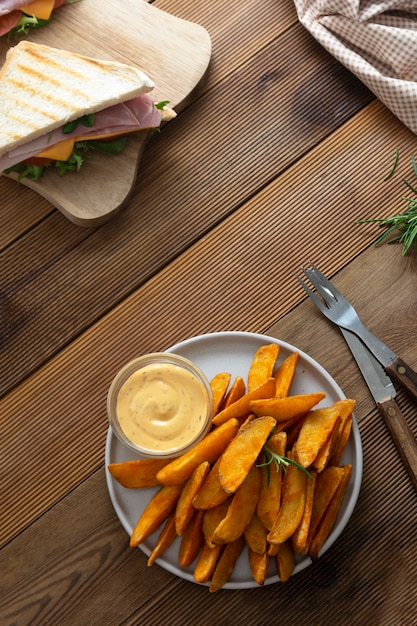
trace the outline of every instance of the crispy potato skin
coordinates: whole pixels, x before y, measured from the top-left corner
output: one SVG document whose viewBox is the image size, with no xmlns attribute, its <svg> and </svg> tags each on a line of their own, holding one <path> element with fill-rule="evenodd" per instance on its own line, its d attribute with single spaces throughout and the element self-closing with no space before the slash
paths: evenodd
<svg viewBox="0 0 417 626">
<path fill-rule="evenodd" d="M 224 491 L 230 494 L 235 492 L 243 482 L 254 464 L 275 425 L 275 420 L 271 417 L 263 417 L 251 421 L 246 425 L 239 429 L 237 434 L 225 450 L 221 457 L 218 471 L 221 485 Z"/>
<path fill-rule="evenodd" d="M 268 535 L 268 541 L 273 544 L 281 544 L 291 537 L 297 528 L 302 518 L 305 504 L 306 478 L 306 474 L 293 465 L 290 465 L 287 469 L 284 483 L 284 487 L 281 506 L 272 528 Z"/>
<path fill-rule="evenodd" d="M 212 541 L 216 544 L 229 543 L 242 536 L 246 527 L 250 522 L 255 511 L 260 489 L 260 476 L 259 469 L 253 464 L 251 469 L 243 482 L 234 495 L 231 501 L 225 518 L 219 524 L 214 532 Z"/>
<path fill-rule="evenodd" d="M 238 419 L 242 423 L 248 415 L 252 412 L 250 406 L 253 400 L 264 398 L 271 398 L 275 393 L 276 384 L 275 379 L 272 377 L 255 389 L 249 391 L 239 399 L 225 408 L 216 415 L 213 420 L 213 424 L 216 426 L 220 426 L 228 420 L 232 418 Z"/>
<path fill-rule="evenodd" d="M 315 534 L 311 542 L 309 552 L 312 559 L 317 559 L 322 548 L 335 523 L 338 513 L 343 502 L 350 479 L 352 471 L 352 467 L 349 463 L 340 468 L 343 470 L 343 474 L 335 492 L 327 508 L 322 516 Z"/>
<path fill-rule="evenodd" d="M 226 545 L 218 562 L 214 571 L 209 589 L 211 593 L 218 591 L 229 579 L 232 573 L 236 563 L 245 545 L 243 535 L 234 541 Z"/>
<path fill-rule="evenodd" d="M 299 352 L 294 352 L 289 355 L 277 369 L 274 374 L 274 377 L 276 381 L 276 387 L 275 396 L 278 398 L 288 397 L 289 393 L 295 374 L 299 356 Z"/>
<path fill-rule="evenodd" d="M 175 527 L 175 516 L 173 512 L 167 520 L 162 530 L 159 535 L 157 542 L 149 557 L 147 564 L 148 566 L 152 566 L 156 559 L 159 558 L 174 541 L 176 539 L 177 535 Z"/>
<path fill-rule="evenodd" d="M 111 475 L 123 486 L 127 488 L 146 488 L 160 486 L 160 483 L 156 476 L 159 470 L 166 466 L 170 461 L 166 459 L 158 459 L 144 459 L 134 460 L 118 463 L 109 464 L 108 469 Z"/>
<path fill-rule="evenodd" d="M 218 414 L 219 408 L 223 401 L 230 383 L 231 378 L 231 374 L 226 372 L 222 372 L 214 376 L 210 383 L 211 388 L 213 396 L 213 407 L 214 415 Z"/>
<path fill-rule="evenodd" d="M 267 344 L 269 345 L 262 346 L 256 351 L 250 368 L 248 374 L 248 392 L 252 391 L 264 383 L 270 378 L 272 377 L 273 371 L 279 352 L 279 348 L 278 344 Z"/>
<path fill-rule="evenodd" d="M 139 519 L 132 533 L 130 541 L 130 547 L 136 547 L 141 543 L 149 536 L 158 529 L 161 524 L 175 509 L 177 501 L 182 489 L 182 485 L 175 485 L 168 487 L 164 486 L 159 489 L 149 502 Z"/>
<path fill-rule="evenodd" d="M 187 526 L 181 540 L 178 561 L 180 566 L 185 567 L 189 566 L 196 558 L 204 542 L 204 538 L 202 526 L 204 511 L 196 511 L 194 516 Z"/>
<path fill-rule="evenodd" d="M 221 455 L 219 458 L 211 468 L 203 483 L 193 499 L 193 505 L 195 508 L 205 510 L 214 508 L 226 500 L 229 495 L 222 487 L 220 482 L 219 469 L 221 459 Z"/>
<path fill-rule="evenodd" d="M 214 593 L 227 583 L 245 546 L 249 565 L 254 580 L 259 586 L 264 584 L 272 566 L 283 584 L 294 572 L 297 554 L 316 559 L 333 528 L 343 502 L 352 473 L 352 465 L 339 465 L 351 432 L 355 400 L 345 399 L 325 407 L 317 406 L 326 396 L 321 392 L 289 396 L 298 361 L 298 353 L 292 353 L 276 368 L 278 352 L 276 344 L 262 346 L 254 356 L 248 376 L 247 387 L 243 378 L 238 376 L 233 381 L 227 372 L 218 373 L 211 382 L 216 411 L 211 432 L 191 450 L 173 460 L 150 459 L 108 465 L 108 471 L 125 488 L 158 487 L 136 524 L 130 539 L 131 547 L 139 545 L 160 527 L 160 532 L 148 561 L 149 567 L 179 538 L 178 564 L 182 567 L 190 567 L 194 562 L 193 573 L 196 582 L 209 584 L 210 593 Z M 274 459 L 270 466 L 263 465 L 272 455 Z"/>
<path fill-rule="evenodd" d="M 175 513 L 175 524 L 177 535 L 182 536 L 195 511 L 195 507 L 193 505 L 193 499 L 204 481 L 210 469 L 210 465 L 207 460 L 198 466 L 185 484 L 182 490 L 177 503 Z"/>
<path fill-rule="evenodd" d="M 230 419 L 220 427 L 212 431 L 193 448 L 164 467 L 157 474 L 157 478 L 161 484 L 168 486 L 184 483 L 191 475 L 198 465 L 206 461 L 210 463 L 214 462 L 219 457 L 238 431 L 239 423 L 237 419 Z"/>
<path fill-rule="evenodd" d="M 281 398 L 272 397 L 253 400 L 250 403 L 250 410 L 254 412 L 258 417 L 267 416 L 272 416 L 278 422 L 286 422 L 304 415 L 325 398 L 326 394 L 323 392 L 288 396 Z"/>
</svg>

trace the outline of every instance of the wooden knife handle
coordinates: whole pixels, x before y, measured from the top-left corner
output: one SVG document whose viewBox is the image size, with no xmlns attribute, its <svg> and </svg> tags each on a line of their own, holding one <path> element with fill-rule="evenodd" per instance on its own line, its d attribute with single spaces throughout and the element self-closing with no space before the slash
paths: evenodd
<svg viewBox="0 0 417 626">
<path fill-rule="evenodd" d="M 397 356 L 393 361 L 386 366 L 386 371 L 403 386 L 412 397 L 417 401 L 417 373 L 410 367 L 399 357 Z"/>
<path fill-rule="evenodd" d="M 417 489 L 417 442 L 409 426 L 394 399 L 391 399 L 377 404 L 400 454 L 403 462 L 406 467 L 416 489 Z"/>
</svg>

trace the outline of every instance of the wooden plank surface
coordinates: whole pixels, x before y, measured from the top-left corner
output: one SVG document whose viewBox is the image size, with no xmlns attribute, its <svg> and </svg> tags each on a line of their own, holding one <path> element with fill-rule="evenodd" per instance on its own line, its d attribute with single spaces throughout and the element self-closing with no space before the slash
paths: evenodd
<svg viewBox="0 0 417 626">
<path fill-rule="evenodd" d="M 69 483 L 75 485 L 85 475 L 96 469 L 101 460 L 106 427 L 105 396 L 113 376 L 123 364 L 139 354 L 163 349 L 188 336 L 219 330 L 263 331 L 292 308 L 300 299 L 300 291 L 295 288 L 294 271 L 311 257 L 335 272 L 355 255 L 365 249 L 374 238 L 374 229 L 356 225 L 354 221 L 363 216 L 364 207 L 377 198 L 379 211 L 390 211 L 399 193 L 396 184 L 357 187 L 356 168 L 367 167 L 367 179 L 377 180 L 388 157 L 390 142 L 383 119 L 391 115 L 376 102 L 290 169 L 158 274 L 142 286 L 1 401 L 0 414 L 8 416 L 0 448 L 0 462 L 5 474 L 7 466 L 17 455 L 29 465 L 42 453 L 45 465 L 42 482 L 25 480 L 19 486 L 11 482 L 0 519 L 4 542 L 12 535 L 29 516 L 33 519 L 63 494 Z M 392 133 L 397 141 L 401 136 L 404 147 L 412 140 L 411 133 L 400 124 L 392 123 Z M 377 159 L 366 152 L 380 143 L 381 151 Z M 336 216 L 329 207 L 344 206 Z M 309 198 L 308 207 L 300 208 L 307 193 Z M 344 169 L 343 186 L 337 174 Z M 50 464 L 56 468 L 48 478 Z M 20 434 L 23 430 L 27 433 L 23 440 Z M 355 180 L 353 189 L 348 180 Z"/>
<path fill-rule="evenodd" d="M 132 624 L 207 624 L 260 626 L 277 619 L 290 626 L 408 625 L 414 617 L 416 495 L 389 434 L 338 330 L 319 314 L 296 283 L 295 274 L 309 259 L 317 263 L 357 307 L 364 322 L 416 369 L 416 256 L 402 257 L 399 246 L 373 247 L 378 228 L 356 224 L 359 218 L 390 214 L 403 208 L 404 179 L 410 176 L 415 137 L 323 50 L 297 22 L 292 1 L 242 2 L 215 3 L 160 0 L 156 6 L 207 27 L 213 41 L 213 63 L 208 80 L 193 104 L 148 145 L 131 204 L 113 223 L 90 231 L 73 225 L 29 189 L 16 196 L 10 181 L 0 178 L 1 209 L 7 217 L 0 240 L 0 328 L 1 332 L 0 467 L 1 480 L 0 535 L 2 571 L 8 574 L 0 578 L 0 621 L 18 625 L 54 623 L 77 626 Z M 103 463 L 107 421 L 105 405 L 107 389 L 117 369 L 136 354 L 164 348 L 193 334 L 225 330 L 265 332 L 305 350 L 328 370 L 348 396 L 355 397 L 364 453 L 363 483 L 358 503 L 346 530 L 315 568 L 308 568 L 283 585 L 211 594 L 204 588 L 176 578 L 158 566 L 148 568 L 142 551 L 128 548 L 128 538 L 112 508 L 105 483 Z M 415 434 L 417 427 L 415 406 L 402 391 L 397 398 Z M 392 181 L 383 181 L 398 146 L 400 165 Z"/>
<path fill-rule="evenodd" d="M 209 32 L 213 42 L 213 55 L 204 91 L 211 90 L 214 86 L 235 72 L 272 41 L 283 35 L 289 28 L 297 24 L 297 17 L 294 4 L 288 1 L 280 2 L 273 0 L 264 0 L 261 11 L 256 0 L 230 0 L 230 2 L 218 4 L 214 11 L 212 6 L 203 2 L 185 3 L 180 0 L 156 0 L 154 4 L 160 9 L 171 13 L 180 18 L 189 20 L 202 26 Z"/>
<path fill-rule="evenodd" d="M 357 415 L 364 448 L 364 472 L 362 489 L 357 507 L 341 538 L 329 551 L 316 568 L 303 571 L 284 585 L 210 595 L 206 589 L 174 578 L 157 565 L 149 569 L 142 552 L 128 549 L 128 538 L 120 526 L 107 496 L 103 470 L 99 469 L 67 498 L 43 516 L 25 533 L 3 550 L 2 562 L 9 574 L 3 585 L 0 612 L 9 620 L 18 615 L 22 623 L 51 619 L 64 620 L 66 624 L 137 623 L 172 624 L 172 614 L 181 615 L 184 624 L 194 622 L 208 609 L 212 615 L 231 617 L 226 623 L 234 623 L 244 601 L 246 623 L 257 624 L 259 615 L 278 614 L 289 623 L 329 624 L 335 621 L 343 626 L 368 622 L 385 626 L 410 623 L 414 610 L 409 601 L 407 581 L 416 575 L 416 562 L 412 550 L 400 551 L 403 544 L 414 540 L 415 493 L 386 430 L 339 333 L 314 311 L 310 302 L 305 300 L 269 329 L 267 333 L 305 348 L 328 369 L 348 395 L 354 395 L 358 401 Z M 415 307 L 415 296 L 410 287 L 414 282 L 415 262 L 402 263 L 396 248 L 376 249 L 372 247 L 336 275 L 336 284 L 350 296 L 371 328 L 377 323 L 380 336 L 390 339 L 391 345 L 416 367 L 417 361 L 405 331 L 415 321 L 403 314 Z M 357 282 L 356 277 L 364 262 L 371 272 L 380 267 L 382 255 L 390 260 L 386 267 L 393 269 L 366 285 Z M 400 402 L 415 432 L 417 428 L 415 409 L 401 393 Z M 400 307 L 386 297 L 387 290 L 394 280 L 403 295 Z M 105 603 L 109 585 L 116 589 L 117 605 Z M 21 551 L 27 551 L 27 558 L 22 562 L 16 560 Z M 84 512 L 90 508 L 97 513 L 89 519 Z M 47 560 L 43 559 L 45 543 L 49 543 Z M 382 307 L 387 311 L 382 319 L 378 313 Z M 327 272 L 325 259 L 317 260 Z M 312 341 L 318 333 L 326 340 Z M 188 599 L 187 603 L 181 602 L 184 593 Z M 341 600 L 350 597 L 348 605 Z M 398 334 L 392 336 L 394 326 Z"/>
<path fill-rule="evenodd" d="M 85 232 L 56 213 L 44 220 L 0 254 L 2 289 L 6 311 L 3 349 L 0 356 L 0 367 L 5 373 L 1 381 L 0 393 L 5 393 L 12 384 L 21 380 L 162 267 L 199 237 L 262 189 L 275 177 L 370 101 L 369 91 L 352 81 L 350 76 L 298 25 L 264 48 L 253 59 L 216 87 L 164 129 L 148 146 L 142 162 L 142 173 L 130 205 L 117 219 L 97 230 Z M 5 187 L 7 203 L 22 211 L 13 188 Z M 341 97 L 344 103 L 343 111 L 330 107 L 329 102 L 338 102 Z M 295 44 L 303 53 L 295 56 L 291 53 Z M 24 348 L 28 343 L 32 347 L 28 355 Z M 287 93 L 297 93 L 297 98 L 288 98 Z M 222 115 L 223 110 L 230 110 L 230 117 Z M 318 110 L 322 110 L 320 124 L 317 118 Z M 256 107 L 248 105 L 256 99 Z"/>
</svg>

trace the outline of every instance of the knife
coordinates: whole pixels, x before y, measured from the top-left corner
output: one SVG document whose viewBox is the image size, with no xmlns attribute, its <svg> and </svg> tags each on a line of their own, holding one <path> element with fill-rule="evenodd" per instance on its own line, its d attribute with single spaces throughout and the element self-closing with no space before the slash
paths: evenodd
<svg viewBox="0 0 417 626">
<path fill-rule="evenodd" d="M 417 402 L 417 373 L 400 357 L 394 352 L 382 341 L 367 329 L 360 321 L 355 321 L 355 325 L 354 332 L 362 341 L 366 347 L 376 358 L 383 367 L 387 373 L 399 382 Z"/>
<path fill-rule="evenodd" d="M 352 353 L 366 383 L 391 434 L 391 435 L 416 489 L 417 489 L 417 442 L 411 430 L 395 400 L 396 391 L 392 382 L 381 365 L 353 332 L 340 328 L 343 335 Z"/>
</svg>

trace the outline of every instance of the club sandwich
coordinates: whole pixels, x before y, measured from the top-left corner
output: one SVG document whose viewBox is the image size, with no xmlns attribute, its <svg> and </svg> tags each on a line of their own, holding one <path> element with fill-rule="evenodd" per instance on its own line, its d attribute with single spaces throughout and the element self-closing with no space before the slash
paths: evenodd
<svg viewBox="0 0 417 626">
<path fill-rule="evenodd" d="M 37 180 L 42 174 L 45 168 L 55 164 L 60 174 L 79 169 L 88 151 L 93 149 L 112 154 L 122 151 L 126 138 L 126 134 L 140 130 L 160 128 L 161 122 L 175 117 L 175 112 L 164 102 L 155 103 L 150 93 L 154 87 L 153 81 L 140 69 L 114 61 L 103 61 L 47 46 L 24 41 L 9 49 L 4 64 L 0 71 L 0 172 L 18 171 L 20 177 L 25 176 Z"/>
</svg>

